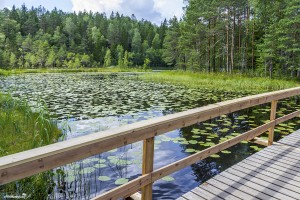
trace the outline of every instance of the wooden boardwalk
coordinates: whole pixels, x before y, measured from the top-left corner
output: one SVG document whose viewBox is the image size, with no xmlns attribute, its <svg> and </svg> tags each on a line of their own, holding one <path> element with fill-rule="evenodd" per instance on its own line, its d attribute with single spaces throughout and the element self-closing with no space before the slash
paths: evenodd
<svg viewBox="0 0 300 200">
<path fill-rule="evenodd" d="M 212 199 L 216 200 L 221 199 L 280 199 L 284 200 L 295 199 L 300 199 L 300 130 L 289 135 L 282 139 L 277 143 L 262 150 L 254 154 L 237 164 L 222 172 L 206 182 L 180 197 L 178 200 L 193 200 Z"/>
</svg>

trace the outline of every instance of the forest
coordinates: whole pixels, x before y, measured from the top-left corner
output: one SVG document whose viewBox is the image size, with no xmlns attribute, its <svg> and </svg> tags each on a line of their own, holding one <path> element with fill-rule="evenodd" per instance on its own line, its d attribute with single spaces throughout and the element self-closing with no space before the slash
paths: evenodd
<svg viewBox="0 0 300 200">
<path fill-rule="evenodd" d="M 241 73 L 270 77 L 289 77 L 300 78 L 300 5 L 299 0 L 232 0 L 228 1 L 206 0 L 186 0 L 185 15 L 180 19 L 176 18 L 165 20 L 159 25 L 143 19 L 138 21 L 135 16 L 124 16 L 114 11 L 108 16 L 104 13 L 80 12 L 69 13 L 56 9 L 49 11 L 42 7 L 34 8 L 27 8 L 25 4 L 20 8 L 13 7 L 9 9 L 0 10 L 0 68 L 4 69 L 45 68 L 92 68 L 116 66 L 123 68 L 133 67 L 146 68 L 154 68 L 165 67 L 191 71 L 212 72 Z"/>
</svg>

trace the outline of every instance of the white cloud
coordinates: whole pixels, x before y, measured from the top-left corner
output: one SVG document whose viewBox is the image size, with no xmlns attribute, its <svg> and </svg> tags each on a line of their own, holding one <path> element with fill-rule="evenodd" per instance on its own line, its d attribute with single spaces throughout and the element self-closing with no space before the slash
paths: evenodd
<svg viewBox="0 0 300 200">
<path fill-rule="evenodd" d="M 97 11 L 102 13 L 103 12 L 107 12 L 105 13 L 109 14 L 113 11 L 120 10 L 120 5 L 122 1 L 123 0 L 72 0 L 73 7 L 72 10 L 75 11 L 81 11 L 85 10 L 90 11 L 97 12 Z"/>
<path fill-rule="evenodd" d="M 73 7 L 73 11 L 82 11 L 84 10 L 96 12 L 101 12 L 99 13 L 105 12 L 109 16 L 112 11 L 127 15 L 136 14 L 134 15 L 139 19 L 145 18 L 144 19 L 152 21 L 156 23 L 160 23 L 164 18 L 170 19 L 174 16 L 181 17 L 182 15 L 183 0 L 72 0 Z"/>
<path fill-rule="evenodd" d="M 4 7 L 5 3 L 5 0 L 0 0 L 0 9 Z"/>
<path fill-rule="evenodd" d="M 155 9 L 162 14 L 163 18 L 165 18 L 169 19 L 174 17 L 175 15 L 177 18 L 181 18 L 183 13 L 183 9 L 184 3 L 183 5 L 183 0 L 154 0 L 155 6 L 154 4 L 154 9 Z"/>
</svg>

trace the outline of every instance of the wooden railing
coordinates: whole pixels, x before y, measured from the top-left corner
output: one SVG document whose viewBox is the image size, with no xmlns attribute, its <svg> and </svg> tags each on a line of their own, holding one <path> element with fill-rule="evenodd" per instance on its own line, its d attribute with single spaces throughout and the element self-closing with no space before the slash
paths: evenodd
<svg viewBox="0 0 300 200">
<path fill-rule="evenodd" d="M 300 110 L 276 119 L 276 108 L 278 100 L 298 95 L 300 94 L 300 87 L 290 89 L 250 96 L 214 104 L 186 111 L 128 125 L 119 128 L 114 130 L 109 130 L 88 135 L 35 149 L 0 158 L 0 185 L 14 181 L 79 160 L 129 144 L 140 141 L 144 141 L 143 146 L 143 157 L 142 176 L 139 177 L 117 188 L 107 192 L 93 199 L 117 199 L 121 197 L 127 197 L 135 193 L 140 190 L 142 191 L 142 199 L 148 200 L 152 200 L 152 183 L 170 174 L 230 147 L 244 140 L 251 140 L 269 130 L 269 139 L 266 143 L 270 146 L 273 142 L 274 130 L 275 125 L 296 117 L 300 115 Z M 199 152 L 159 169 L 153 170 L 154 158 L 154 140 L 155 136 L 180 128 L 185 127 L 217 117 L 221 115 L 226 114 L 258 105 L 271 102 L 270 122 L 249 131 L 231 139 Z"/>
</svg>

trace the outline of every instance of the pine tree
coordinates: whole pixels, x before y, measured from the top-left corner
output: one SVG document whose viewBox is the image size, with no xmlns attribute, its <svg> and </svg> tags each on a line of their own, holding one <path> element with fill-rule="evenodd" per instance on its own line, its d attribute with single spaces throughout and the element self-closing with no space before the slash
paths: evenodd
<svg viewBox="0 0 300 200">
<path fill-rule="evenodd" d="M 123 62 L 124 53 L 124 49 L 122 45 L 118 45 L 117 48 L 116 52 L 117 52 L 116 58 L 118 59 L 118 65 L 119 67 L 123 67 L 124 63 Z"/>
<path fill-rule="evenodd" d="M 170 26 L 166 33 L 166 36 L 163 43 L 163 53 L 162 57 L 165 63 L 169 66 L 175 66 L 179 56 L 178 44 L 180 35 L 180 31 L 179 24 L 176 17 L 175 17 L 171 20 L 170 21 Z"/>
<path fill-rule="evenodd" d="M 129 54 L 128 51 L 125 51 L 123 61 L 123 65 L 126 69 L 127 68 L 130 66 L 129 58 Z"/>
<path fill-rule="evenodd" d="M 104 67 L 110 67 L 111 65 L 111 50 L 109 49 L 107 49 L 104 60 Z"/>
</svg>

